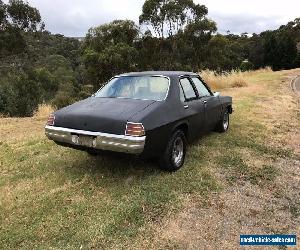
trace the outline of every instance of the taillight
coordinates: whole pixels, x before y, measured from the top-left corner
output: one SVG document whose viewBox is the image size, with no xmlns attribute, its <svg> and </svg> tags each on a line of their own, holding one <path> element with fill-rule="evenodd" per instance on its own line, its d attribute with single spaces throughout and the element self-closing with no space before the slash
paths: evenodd
<svg viewBox="0 0 300 250">
<path fill-rule="evenodd" d="M 55 125 L 54 124 L 55 118 L 54 114 L 50 114 L 48 118 L 47 123 L 46 125 L 51 126 Z"/>
<path fill-rule="evenodd" d="M 140 123 L 127 122 L 126 128 L 125 135 L 132 136 L 136 136 L 136 137 L 140 136 L 144 136 L 145 135 L 145 131 L 144 126 Z"/>
</svg>

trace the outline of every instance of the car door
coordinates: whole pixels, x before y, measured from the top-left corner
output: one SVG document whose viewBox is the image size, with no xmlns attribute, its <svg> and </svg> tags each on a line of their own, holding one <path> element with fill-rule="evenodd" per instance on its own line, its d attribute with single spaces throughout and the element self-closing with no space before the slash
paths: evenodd
<svg viewBox="0 0 300 250">
<path fill-rule="evenodd" d="M 191 78 L 196 89 L 198 93 L 199 99 L 203 102 L 205 111 L 205 131 L 213 130 L 220 118 L 221 107 L 220 104 L 220 100 L 218 96 L 214 96 L 212 93 L 203 81 L 197 76 L 191 76 Z"/>
<path fill-rule="evenodd" d="M 188 118 L 189 124 L 189 132 L 191 137 L 197 136 L 198 135 L 202 133 L 204 129 L 204 115 L 205 117 L 204 103 L 200 100 L 194 85 L 192 83 L 190 78 L 188 77 L 182 77 L 181 76 L 179 85 L 180 89 L 180 99 L 183 105 L 184 109 L 184 116 Z"/>
</svg>

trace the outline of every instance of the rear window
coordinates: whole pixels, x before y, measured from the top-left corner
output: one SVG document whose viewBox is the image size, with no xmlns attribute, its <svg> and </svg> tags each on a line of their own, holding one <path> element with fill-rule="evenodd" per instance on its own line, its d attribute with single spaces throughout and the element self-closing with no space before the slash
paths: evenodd
<svg viewBox="0 0 300 250">
<path fill-rule="evenodd" d="M 150 100 L 154 100 L 158 101 L 163 100 L 166 98 L 169 87 L 169 79 L 165 77 L 161 76 L 123 76 L 114 78 L 109 82 L 95 94 L 96 97 L 117 98 L 142 99 Z"/>
</svg>

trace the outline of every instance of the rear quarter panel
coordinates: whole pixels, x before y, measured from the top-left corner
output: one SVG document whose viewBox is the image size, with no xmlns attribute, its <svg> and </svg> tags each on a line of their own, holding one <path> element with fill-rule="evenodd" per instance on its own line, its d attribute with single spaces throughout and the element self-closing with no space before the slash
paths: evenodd
<svg viewBox="0 0 300 250">
<path fill-rule="evenodd" d="M 161 154 L 164 150 L 175 127 L 183 123 L 187 123 L 184 111 L 184 107 L 180 101 L 179 96 L 178 77 L 174 78 L 171 78 L 171 81 L 168 95 L 165 101 L 158 101 L 154 103 L 146 109 L 130 118 L 135 122 L 140 122 L 144 125 L 146 133 L 146 142 L 145 149 L 143 154 L 149 156 L 157 156 Z"/>
<path fill-rule="evenodd" d="M 132 116 L 133 121 L 141 122 L 144 126 L 146 133 L 146 140 L 145 149 L 143 155 L 146 156 L 153 157 L 162 154 L 167 145 L 168 141 L 174 130 L 178 126 L 183 123 L 188 123 L 185 119 L 183 111 L 184 109 L 182 105 L 177 105 L 169 103 L 166 101 L 158 102 L 148 107 L 147 109 L 133 117 Z"/>
</svg>

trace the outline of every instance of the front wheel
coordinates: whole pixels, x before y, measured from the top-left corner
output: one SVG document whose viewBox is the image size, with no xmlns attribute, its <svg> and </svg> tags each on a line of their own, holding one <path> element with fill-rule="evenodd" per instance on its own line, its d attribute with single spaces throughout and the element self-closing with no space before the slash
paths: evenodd
<svg viewBox="0 0 300 250">
<path fill-rule="evenodd" d="M 230 121 L 229 117 L 229 113 L 228 109 L 226 109 L 223 114 L 222 118 L 221 119 L 218 123 L 216 129 L 217 131 L 222 133 L 226 132 L 229 128 Z"/>
<path fill-rule="evenodd" d="M 187 146 L 185 135 L 182 130 L 178 130 L 173 133 L 173 134 L 170 139 L 164 153 L 160 158 L 160 166 L 162 170 L 173 172 L 171 171 L 176 171 L 182 167 L 184 163 L 186 152 L 186 144 Z"/>
</svg>

